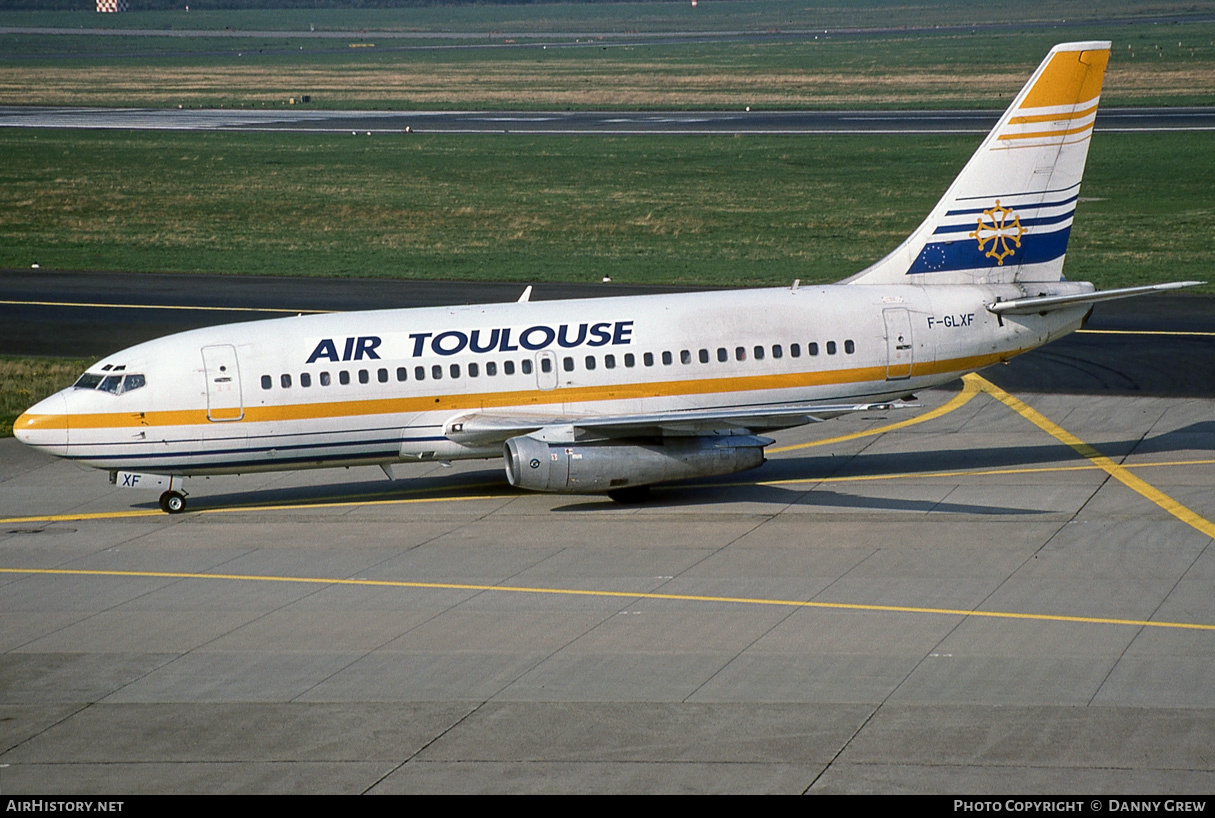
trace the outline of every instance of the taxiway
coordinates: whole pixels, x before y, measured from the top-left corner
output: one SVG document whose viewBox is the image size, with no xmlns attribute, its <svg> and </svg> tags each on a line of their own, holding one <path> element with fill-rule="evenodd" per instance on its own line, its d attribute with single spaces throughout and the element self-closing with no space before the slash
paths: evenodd
<svg viewBox="0 0 1215 818">
<path fill-rule="evenodd" d="M 1150 356 L 1153 344 L 1187 320 L 1195 345 L 1215 340 L 1196 308 L 1188 319 L 1141 327 L 1139 335 L 1084 335 L 1094 344 L 1144 347 L 1144 355 L 1105 359 L 1140 389 L 1070 390 L 1062 366 L 1052 392 L 1010 387 L 1010 372 L 1032 382 L 1034 355 L 950 389 L 924 393 L 921 412 L 847 418 L 781 434 L 768 464 L 749 474 L 655 491 L 652 503 L 622 507 L 595 497 L 536 496 L 510 490 L 496 463 L 416 467 L 407 480 L 390 483 L 375 468 L 195 480 L 189 513 L 169 518 L 147 496 L 109 486 L 103 473 L 85 471 L 0 440 L 0 783 L 5 793 L 263 792 L 730 792 L 1205 793 L 1215 787 L 1215 602 L 1209 590 L 1215 571 L 1215 402 L 1210 394 L 1169 394 L 1134 369 L 1177 370 L 1174 358 Z"/>
</svg>

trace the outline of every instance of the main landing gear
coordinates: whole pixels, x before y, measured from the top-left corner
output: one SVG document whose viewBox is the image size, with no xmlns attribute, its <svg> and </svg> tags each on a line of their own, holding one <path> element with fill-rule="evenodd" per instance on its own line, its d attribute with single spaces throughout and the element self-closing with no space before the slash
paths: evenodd
<svg viewBox="0 0 1215 818">
<path fill-rule="evenodd" d="M 171 514 L 176 514 L 185 510 L 187 504 L 184 494 L 174 490 L 163 492 L 159 499 L 160 508 L 165 512 Z"/>
<path fill-rule="evenodd" d="M 607 491 L 607 496 L 616 503 L 625 504 L 636 504 L 645 502 L 649 498 L 650 485 L 642 485 L 615 489 Z"/>
</svg>

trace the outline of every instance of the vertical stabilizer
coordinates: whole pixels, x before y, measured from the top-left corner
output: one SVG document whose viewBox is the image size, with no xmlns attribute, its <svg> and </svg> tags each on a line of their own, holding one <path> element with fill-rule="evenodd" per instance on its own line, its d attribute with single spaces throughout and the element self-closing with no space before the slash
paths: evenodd
<svg viewBox="0 0 1215 818">
<path fill-rule="evenodd" d="M 1109 54 L 1110 42 L 1063 43 L 1053 48 L 927 218 L 899 248 L 875 264 L 841 283 L 853 284 L 964 284 L 1059 281 Z"/>
</svg>

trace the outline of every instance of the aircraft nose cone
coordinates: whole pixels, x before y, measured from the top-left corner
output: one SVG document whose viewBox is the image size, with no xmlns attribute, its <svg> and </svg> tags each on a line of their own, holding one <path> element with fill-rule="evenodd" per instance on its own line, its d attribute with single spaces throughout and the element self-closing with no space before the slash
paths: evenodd
<svg viewBox="0 0 1215 818">
<path fill-rule="evenodd" d="M 18 417 L 13 426 L 13 434 L 21 442 L 32 447 L 60 456 L 66 454 L 69 429 L 69 417 L 67 413 L 66 400 L 61 392 L 40 402 Z"/>
</svg>

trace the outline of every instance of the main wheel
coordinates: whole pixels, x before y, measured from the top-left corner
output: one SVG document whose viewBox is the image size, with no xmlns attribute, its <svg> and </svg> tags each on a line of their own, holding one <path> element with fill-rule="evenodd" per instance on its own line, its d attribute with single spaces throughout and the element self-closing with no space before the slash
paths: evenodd
<svg viewBox="0 0 1215 818">
<path fill-rule="evenodd" d="M 174 514 L 182 512 L 186 507 L 186 499 L 181 493 L 174 491 L 167 491 L 162 494 L 159 499 L 159 504 L 163 511 L 170 514 Z"/>
</svg>

